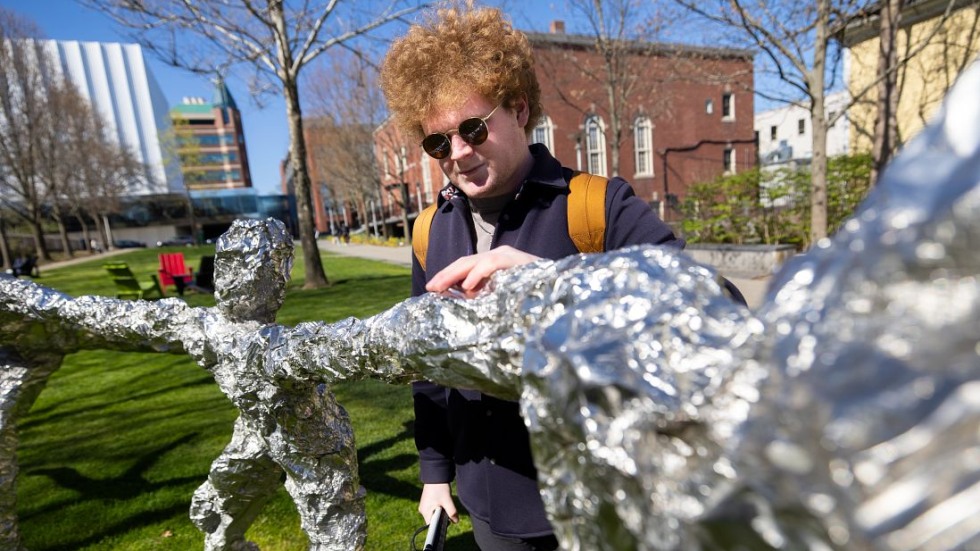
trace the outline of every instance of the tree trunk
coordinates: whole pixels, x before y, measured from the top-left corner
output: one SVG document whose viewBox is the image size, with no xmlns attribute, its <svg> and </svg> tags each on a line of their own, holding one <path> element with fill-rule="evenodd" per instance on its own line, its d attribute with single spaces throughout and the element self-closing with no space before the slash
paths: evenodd
<svg viewBox="0 0 980 551">
<path fill-rule="evenodd" d="M 311 184 L 307 164 L 305 139 L 303 133 L 302 115 L 296 80 L 284 79 L 284 95 L 289 123 L 290 143 L 290 161 L 294 171 L 294 188 L 296 196 L 300 239 L 302 245 L 305 270 L 305 278 L 304 289 L 325 288 L 329 283 L 323 268 L 315 238 L 314 215 L 311 196 Z"/>
<path fill-rule="evenodd" d="M 76 220 L 78 221 L 82 229 L 83 239 L 85 246 L 90 252 L 94 252 L 91 248 L 90 244 L 91 242 L 91 237 L 89 229 L 81 213 L 76 212 L 75 215 Z"/>
<path fill-rule="evenodd" d="M 8 237 L 6 231 L 6 223 L 4 219 L 0 217 L 0 257 L 2 257 L 3 266 L 7 268 L 12 268 L 12 262 L 9 245 Z"/>
<path fill-rule="evenodd" d="M 60 239 L 62 243 L 62 247 L 65 254 L 68 258 L 73 258 L 74 255 L 63 218 L 60 213 L 56 213 L 55 216 L 58 228 Z"/>
<path fill-rule="evenodd" d="M 810 246 L 827 236 L 827 173 L 825 100 L 824 88 L 827 45 L 829 38 L 829 17 L 830 9 L 829 0 L 819 0 L 817 4 L 818 13 L 815 28 L 816 38 L 815 42 L 813 67 L 808 79 L 809 88 L 812 95 L 811 112 L 811 123 L 813 131 L 813 154 L 811 168 L 812 185 L 811 196 L 811 219 Z"/>
<path fill-rule="evenodd" d="M 609 144 L 611 157 L 610 176 L 614 177 L 619 175 L 620 163 L 620 148 L 621 128 L 620 111 L 616 96 L 618 92 L 614 89 L 618 84 L 614 77 L 610 76 L 608 81 L 607 90 L 610 112 Z"/>
<path fill-rule="evenodd" d="M 102 251 L 109 251 L 106 235 L 107 235 L 103 216 L 99 213 L 95 213 L 94 219 L 95 219 L 98 236 L 98 240 L 101 246 Z"/>
<path fill-rule="evenodd" d="M 872 161 L 871 184 L 875 185 L 897 146 L 897 111 L 899 91 L 898 87 L 897 56 L 897 39 L 902 0 L 887 0 L 882 3 L 880 15 L 880 28 L 879 33 L 880 47 L 877 70 L 878 86 L 877 85 L 876 114 L 872 148 Z"/>
<path fill-rule="evenodd" d="M 40 259 L 50 261 L 51 257 L 46 245 L 43 228 L 41 222 L 36 218 L 31 220 L 30 225 L 31 230 L 35 243 L 35 254 Z"/>
</svg>

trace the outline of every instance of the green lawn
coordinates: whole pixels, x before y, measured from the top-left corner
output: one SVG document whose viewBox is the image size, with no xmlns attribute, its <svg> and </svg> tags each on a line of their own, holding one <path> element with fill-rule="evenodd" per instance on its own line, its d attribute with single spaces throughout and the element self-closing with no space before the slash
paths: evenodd
<svg viewBox="0 0 980 551">
<path fill-rule="evenodd" d="M 67 357 L 20 426 L 18 508 L 25 545 L 33 551 L 72 549 L 200 549 L 204 538 L 187 519 L 192 491 L 206 479 L 210 464 L 228 442 L 236 412 L 208 374 L 185 356 L 88 351 Z M 368 550 L 407 549 L 409 537 L 422 520 L 415 511 L 420 488 L 413 438 L 410 388 L 368 381 L 335 387 L 336 398 L 349 410 L 355 428 L 359 454 L 361 480 L 368 493 Z M 350 316 L 366 318 L 406 298 L 410 290 L 410 269 L 389 264 L 336 256 L 324 256 L 325 268 L 332 285 L 324 290 L 303 290 L 303 261 L 298 254 L 291 284 L 278 322 L 289 325 L 311 320 L 334 321 Z M 290 498 L 280 489 L 248 534 L 265 550 L 299 550 L 307 546 Z M 92 294 L 114 295 L 114 289 L 99 259 L 66 268 L 43 270 L 38 283 L 75 295 Z M 113 258 L 125 261 L 143 281 L 156 270 L 158 249 L 138 250 Z M 468 518 L 453 528 L 447 550 L 473 549 Z M 213 248 L 170 248 L 184 253 L 190 266 L 198 266 L 200 256 L 213 253 Z M 192 306 L 214 306 L 213 296 L 188 292 L 186 299 Z"/>
</svg>

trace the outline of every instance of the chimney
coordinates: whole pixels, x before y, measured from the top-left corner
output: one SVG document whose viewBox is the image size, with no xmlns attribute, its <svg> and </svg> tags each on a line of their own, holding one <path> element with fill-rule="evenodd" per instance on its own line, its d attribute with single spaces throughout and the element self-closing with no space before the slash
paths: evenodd
<svg viewBox="0 0 980 551">
<path fill-rule="evenodd" d="M 553 20 L 550 25 L 550 34 L 565 34 L 565 25 L 564 21 L 560 20 Z"/>
</svg>

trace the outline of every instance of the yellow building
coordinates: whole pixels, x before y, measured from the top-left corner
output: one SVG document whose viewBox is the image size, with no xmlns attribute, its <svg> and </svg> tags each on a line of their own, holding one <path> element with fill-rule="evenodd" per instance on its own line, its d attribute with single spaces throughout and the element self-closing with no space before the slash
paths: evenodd
<svg viewBox="0 0 980 551">
<path fill-rule="evenodd" d="M 980 54 L 980 0 L 906 0 L 901 14 L 897 45 L 898 58 L 903 59 L 910 52 L 918 51 L 898 73 L 899 97 L 897 115 L 899 145 L 905 143 L 927 123 L 940 105 L 945 94 L 957 77 Z M 844 33 L 844 43 L 848 50 L 848 88 L 854 98 L 864 91 L 869 90 L 852 108 L 849 114 L 851 123 L 850 142 L 851 151 L 870 151 L 875 121 L 877 91 L 874 85 L 880 49 L 878 13 L 872 13 L 859 23 L 850 25 Z M 944 15 L 948 8 L 952 12 L 944 19 Z"/>
</svg>

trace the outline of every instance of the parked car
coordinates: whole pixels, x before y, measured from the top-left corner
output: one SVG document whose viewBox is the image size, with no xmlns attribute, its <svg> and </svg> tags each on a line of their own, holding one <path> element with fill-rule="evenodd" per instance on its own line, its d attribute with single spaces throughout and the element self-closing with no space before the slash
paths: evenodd
<svg viewBox="0 0 980 551">
<path fill-rule="evenodd" d="M 139 241 L 131 240 L 120 239 L 113 242 L 113 246 L 116 248 L 143 248 L 147 247 L 147 243 Z"/>
<path fill-rule="evenodd" d="M 194 238 L 190 236 L 178 236 L 167 240 L 160 241 L 156 242 L 158 247 L 169 246 L 192 246 L 196 244 Z"/>
</svg>

